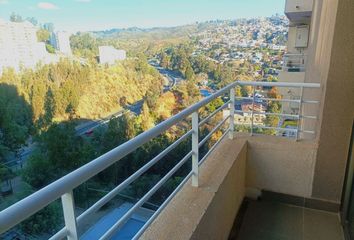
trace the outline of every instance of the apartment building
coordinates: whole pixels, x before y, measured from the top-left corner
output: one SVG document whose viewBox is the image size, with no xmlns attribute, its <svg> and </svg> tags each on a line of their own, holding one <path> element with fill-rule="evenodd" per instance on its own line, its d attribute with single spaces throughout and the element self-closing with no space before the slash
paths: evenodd
<svg viewBox="0 0 354 240">
<path fill-rule="evenodd" d="M 50 41 L 52 45 L 58 52 L 68 56 L 72 56 L 72 52 L 70 44 L 70 33 L 63 31 L 59 31 L 57 32 L 52 32 L 51 35 Z"/>
<path fill-rule="evenodd" d="M 28 68 L 34 68 L 38 62 L 47 63 L 55 60 L 56 58 L 47 53 L 44 43 L 37 41 L 37 37 L 36 33 L 38 29 L 34 25 L 27 21 L 23 22 L 8 22 L 0 19 L 0 74 L 4 68 L 13 68 L 17 71 L 19 71 L 21 67 Z"/>
<path fill-rule="evenodd" d="M 124 50 L 118 50 L 116 49 L 112 46 L 99 46 L 99 62 L 102 64 L 108 64 L 112 65 L 113 64 L 117 61 L 126 59 L 126 51 Z"/>
</svg>

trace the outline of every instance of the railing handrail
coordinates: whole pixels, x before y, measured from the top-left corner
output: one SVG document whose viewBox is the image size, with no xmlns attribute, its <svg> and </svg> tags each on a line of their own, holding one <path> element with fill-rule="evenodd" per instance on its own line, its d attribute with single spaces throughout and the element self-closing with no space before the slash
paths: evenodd
<svg viewBox="0 0 354 240">
<path fill-rule="evenodd" d="M 237 81 L 236 81 L 182 111 L 145 132 L 144 132 L 106 153 L 77 169 L 14 204 L 0 212 L 0 234 L 4 232 L 45 207 L 66 193 L 71 191 L 75 188 L 132 152 L 155 137 L 167 130 L 174 125 L 181 121 L 207 104 L 226 93 L 231 89 L 238 85 L 243 86 L 277 87 L 314 88 L 319 88 L 321 84 L 313 83 L 295 83 L 273 82 Z"/>
<path fill-rule="evenodd" d="M 287 57 L 296 56 L 296 57 L 300 56 L 303 57 L 307 57 L 307 54 L 303 53 L 286 53 L 282 56 Z"/>
</svg>

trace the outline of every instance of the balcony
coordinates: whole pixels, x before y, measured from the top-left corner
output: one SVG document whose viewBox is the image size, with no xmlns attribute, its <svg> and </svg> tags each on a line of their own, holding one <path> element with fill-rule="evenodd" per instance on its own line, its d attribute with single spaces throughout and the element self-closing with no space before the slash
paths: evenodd
<svg viewBox="0 0 354 240">
<path fill-rule="evenodd" d="M 65 226 L 49 239 L 75 239 L 84 238 L 93 228 L 83 233 L 79 231 L 84 221 L 91 218 L 94 213 L 102 211 L 102 207 L 123 191 L 133 182 L 140 177 L 184 140 L 191 139 L 191 150 L 171 169 L 142 197 L 135 203 L 124 208 L 120 206 L 112 210 L 120 212 L 118 218 L 108 221 L 102 217 L 93 221 L 96 233 L 101 232 L 94 238 L 103 239 L 171 239 L 171 235 L 178 239 L 227 239 L 236 216 L 242 212 L 242 203 L 247 195 L 255 199 L 266 196 L 265 191 L 282 193 L 303 211 L 305 207 L 337 211 L 338 205 L 311 199 L 311 192 L 316 150 L 317 146 L 315 142 L 302 139 L 302 133 L 316 135 L 315 129 L 305 129 L 303 122 L 307 119 L 316 119 L 318 116 L 309 116 L 302 112 L 291 114 L 267 111 L 255 106 L 267 102 L 289 102 L 298 104 L 300 109 L 309 104 L 319 105 L 318 99 L 288 99 L 261 95 L 266 89 L 281 88 L 318 89 L 321 85 L 312 83 L 250 82 L 236 81 L 153 128 L 143 133 L 74 171 L 0 212 L 0 234 L 14 228 L 24 220 L 47 206 L 57 199 L 61 199 Z M 157 155 L 150 161 L 80 214 L 75 207 L 74 189 L 160 134 L 173 126 L 179 126 L 182 122 L 191 124 L 189 130 L 172 144 Z M 190 167 L 190 171 L 163 203 L 153 211 L 146 209 L 146 204 L 150 197 L 155 193 L 187 162 Z M 268 209 L 268 204 L 256 202 L 249 205 L 240 228 L 245 237 L 239 239 L 260 239 L 250 237 L 247 228 L 258 209 Z M 292 129 L 280 125 L 254 124 L 254 117 L 264 114 L 267 118 L 293 119 Z M 201 139 L 199 128 L 222 111 L 225 113 L 221 119 L 208 134 Z M 223 99 L 223 105 L 201 120 L 198 111 L 217 98 Z M 203 156 L 199 149 L 218 131 L 222 132 L 217 140 Z M 250 97 L 235 96 L 235 87 L 251 86 L 253 93 Z M 235 119 L 236 113 L 250 115 L 251 121 L 243 126 Z M 247 101 L 247 108 L 236 109 L 236 101 Z M 280 207 L 279 220 L 289 210 Z M 124 228 L 130 229 L 128 236 L 122 237 Z M 141 222 L 132 228 L 129 224 L 137 220 Z M 265 221 L 262 230 L 271 231 Z M 331 220 L 337 215 L 328 213 Z M 335 234 L 339 231 L 335 222 Z M 273 205 L 269 204 L 269 209 L 271 213 Z M 104 214 L 109 216 L 110 212 Z"/>
<path fill-rule="evenodd" d="M 289 53 L 284 55 L 283 60 L 283 64 L 282 71 L 279 72 L 279 80 L 283 82 L 296 83 L 301 83 L 305 82 L 305 76 L 307 57 L 305 54 L 291 54 Z M 287 96 L 291 99 L 300 99 L 301 92 L 299 88 L 281 88 L 279 91 L 282 96 Z M 299 106 L 293 103 L 283 104 L 283 109 L 287 112 L 295 112 L 299 111 Z"/>
<path fill-rule="evenodd" d="M 311 18 L 313 5 L 313 0 L 287 0 L 286 2 L 285 9 L 285 13 L 288 18 L 291 22 L 307 21 Z"/>
<path fill-rule="evenodd" d="M 304 72 L 306 71 L 306 67 L 307 57 L 305 54 L 293 54 L 287 53 L 289 54 L 285 54 L 283 58 L 283 71 L 288 72 Z"/>
<path fill-rule="evenodd" d="M 197 190 L 187 183 L 170 203 L 145 232 L 140 239 L 170 239 L 168 236 L 177 236 L 171 239 L 194 239 L 269 240 L 277 239 L 312 240 L 318 239 L 329 240 L 343 240 L 343 233 L 336 208 L 312 199 L 265 191 L 260 195 L 251 188 L 269 189 L 280 192 L 290 193 L 298 195 L 306 195 L 305 191 L 309 191 L 310 171 L 308 167 L 312 161 L 308 156 L 315 147 L 307 142 L 295 142 L 276 137 L 236 135 L 238 137 L 232 140 L 225 139 L 215 150 L 201 167 L 200 172 L 200 186 Z M 284 155 L 294 153 L 288 158 Z M 223 165 L 219 160 L 223 158 Z M 302 159 L 301 163 L 295 162 Z M 248 197 L 253 195 L 252 200 Z"/>
</svg>

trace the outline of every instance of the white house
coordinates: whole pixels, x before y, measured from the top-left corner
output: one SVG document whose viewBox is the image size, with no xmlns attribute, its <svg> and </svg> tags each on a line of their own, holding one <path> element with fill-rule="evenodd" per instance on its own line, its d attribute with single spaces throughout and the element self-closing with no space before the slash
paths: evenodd
<svg viewBox="0 0 354 240">
<path fill-rule="evenodd" d="M 112 46 L 99 46 L 99 62 L 102 64 L 108 64 L 112 65 L 113 64 L 118 60 L 122 60 L 126 59 L 126 51 L 124 50 L 118 50 L 116 49 Z"/>
</svg>

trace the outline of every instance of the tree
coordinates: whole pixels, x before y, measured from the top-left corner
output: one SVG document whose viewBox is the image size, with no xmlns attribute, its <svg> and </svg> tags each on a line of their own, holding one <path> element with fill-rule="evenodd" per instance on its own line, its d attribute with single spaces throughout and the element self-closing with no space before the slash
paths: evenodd
<svg viewBox="0 0 354 240">
<path fill-rule="evenodd" d="M 26 167 L 23 170 L 22 176 L 24 181 L 36 189 L 40 189 L 42 187 L 46 185 L 54 179 L 55 179 L 55 170 L 53 165 L 52 165 L 50 160 L 46 159 L 46 156 L 40 152 L 35 152 L 35 153 L 31 155 L 27 161 Z"/>
<path fill-rule="evenodd" d="M 213 79 L 217 81 L 218 82 L 222 81 L 221 80 L 221 67 L 222 66 L 218 65 L 213 72 Z"/>
<path fill-rule="evenodd" d="M 216 99 L 209 103 L 205 106 L 206 109 L 209 114 L 213 112 L 224 104 L 224 103 L 221 98 L 216 98 Z"/>
<path fill-rule="evenodd" d="M 267 115 L 265 120 L 266 126 L 273 127 L 277 127 L 279 123 L 280 118 L 278 117 L 280 116 L 272 115 Z M 269 104 L 268 111 L 271 113 L 280 113 L 280 107 L 278 102 L 272 101 Z M 276 132 L 276 130 L 270 129 L 264 131 L 268 134 L 274 135 Z"/>
<path fill-rule="evenodd" d="M 44 29 L 39 29 L 36 34 L 37 34 L 37 40 L 40 42 L 45 42 L 45 43 L 49 41 L 50 37 L 50 32 Z"/>
<path fill-rule="evenodd" d="M 185 74 L 184 74 L 187 81 L 191 81 L 194 80 L 195 75 L 193 69 L 190 64 L 188 65 L 187 66 L 187 67 L 185 71 Z"/>
<path fill-rule="evenodd" d="M 19 227 L 25 232 L 32 235 L 36 235 L 46 233 L 51 235 L 57 232 L 61 227 L 61 219 L 63 218 L 62 213 L 61 206 L 60 202 L 56 201 L 57 202 L 52 203 L 38 212 L 22 222 Z"/>
<path fill-rule="evenodd" d="M 157 101 L 160 104 L 156 104 L 152 111 L 158 121 L 163 120 L 165 120 L 173 115 L 174 111 L 176 108 L 176 100 L 174 94 L 171 92 L 166 92 L 159 97 Z"/>
<path fill-rule="evenodd" d="M 62 229 L 61 223 L 61 219 L 63 219 L 60 201 L 57 200 L 50 204 L 46 207 L 41 210 L 28 218 L 19 224 L 19 228 L 25 233 L 31 235 L 41 235 L 45 234 L 52 235 L 57 232 L 61 227 Z M 15 191 L 11 198 L 5 199 L 5 205 L 9 206 L 21 200 L 30 194 L 34 193 L 34 189 L 30 185 L 23 183 L 21 191 Z"/>
<path fill-rule="evenodd" d="M 54 54 L 55 53 L 55 49 L 52 45 L 48 44 L 44 45 L 46 46 L 46 49 L 48 53 L 50 53 Z"/>
<path fill-rule="evenodd" d="M 23 97 L 19 93 L 17 89 L 14 85 L 10 85 L 5 83 L 0 83 L 0 158 L 3 158 L 6 152 L 9 151 L 15 152 L 25 143 L 30 131 L 32 126 L 31 121 L 31 117 L 32 113 L 30 107 Z M 2 76 L 6 76 L 6 73 Z"/>
<path fill-rule="evenodd" d="M 126 96 L 122 96 L 119 100 L 119 102 L 120 106 L 125 107 L 126 107 L 127 103 L 127 99 Z"/>
<path fill-rule="evenodd" d="M 143 131 L 147 131 L 148 130 L 154 126 L 154 120 L 152 116 L 151 115 L 150 110 L 146 102 L 145 101 L 142 107 L 141 118 L 141 126 Z"/>
<path fill-rule="evenodd" d="M 93 143 L 96 145 L 98 150 L 99 150 L 99 154 L 103 154 L 117 146 L 127 141 L 135 136 L 137 132 L 137 128 L 134 123 L 136 122 L 135 118 L 128 113 L 127 113 L 122 116 L 117 118 L 112 118 L 108 123 L 107 129 L 101 129 L 97 132 L 95 132 Z"/>
<path fill-rule="evenodd" d="M 168 69 L 170 66 L 170 59 L 168 55 L 163 51 L 162 51 L 160 55 L 160 63 L 161 67 Z"/>
<path fill-rule="evenodd" d="M 253 90 L 252 86 L 242 86 L 241 89 L 242 96 L 245 97 L 251 96 L 253 92 Z"/>
<path fill-rule="evenodd" d="M 236 86 L 235 91 L 235 96 L 238 97 L 242 97 L 242 91 L 240 86 Z"/>
<path fill-rule="evenodd" d="M 27 21 L 31 23 L 35 26 L 39 25 L 38 24 L 38 20 L 36 18 L 32 17 L 27 17 L 26 20 Z"/>
<path fill-rule="evenodd" d="M 39 139 L 39 151 L 32 155 L 28 161 L 26 167 L 23 172 L 23 179 L 29 184 L 36 189 L 41 188 L 69 172 L 81 166 L 93 157 L 93 152 L 86 145 L 82 138 L 82 137 L 76 135 L 74 123 L 70 122 L 65 122 L 60 124 L 55 123 L 50 126 L 46 132 L 43 132 Z"/>
<path fill-rule="evenodd" d="M 44 112 L 44 107 L 46 92 L 46 84 L 39 79 L 37 83 L 32 85 L 29 93 L 30 97 L 31 104 L 33 115 L 33 122 L 37 122 L 37 121 Z"/>
<path fill-rule="evenodd" d="M 45 99 L 44 108 L 45 112 L 44 113 L 40 118 L 40 127 L 45 129 L 49 127 L 51 124 L 53 120 L 55 113 L 55 102 L 52 90 L 49 88 L 47 91 Z"/>
<path fill-rule="evenodd" d="M 15 176 L 15 175 L 10 168 L 8 168 L 0 163 L 0 191 L 1 189 L 1 183 L 7 181 Z"/>
<path fill-rule="evenodd" d="M 13 12 L 10 16 L 10 21 L 13 22 L 23 22 L 23 19 L 21 15 L 20 17 L 20 15 Z"/>
<path fill-rule="evenodd" d="M 96 38 L 94 37 L 89 33 L 84 33 L 80 32 L 70 37 L 70 41 L 72 49 L 75 54 L 86 58 L 93 59 L 98 53 L 98 44 Z"/>
</svg>

